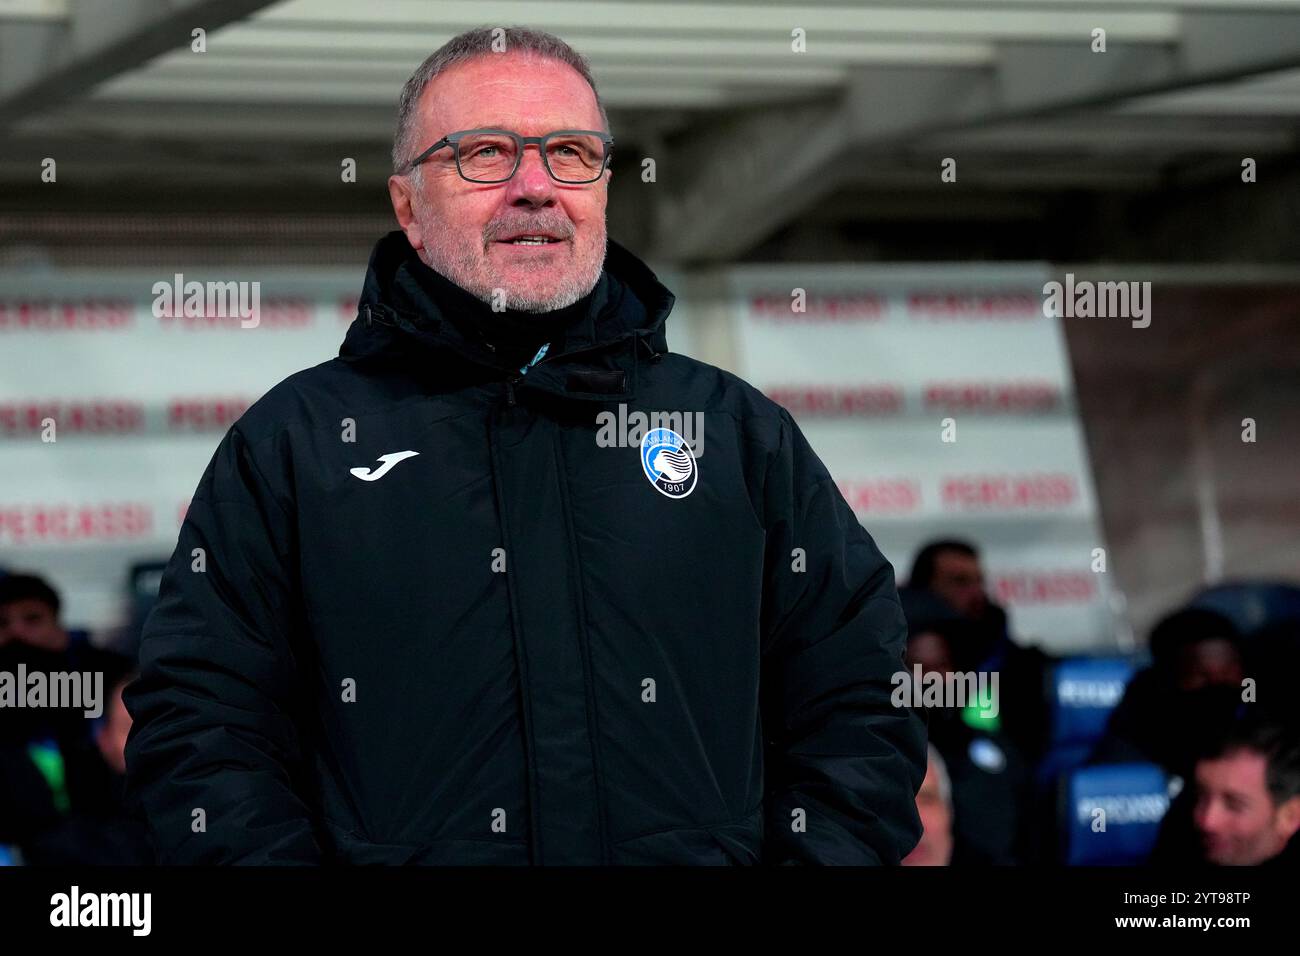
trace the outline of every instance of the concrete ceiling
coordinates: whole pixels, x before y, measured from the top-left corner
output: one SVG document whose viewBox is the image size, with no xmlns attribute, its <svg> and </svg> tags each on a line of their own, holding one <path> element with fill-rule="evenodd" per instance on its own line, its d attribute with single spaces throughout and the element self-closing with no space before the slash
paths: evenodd
<svg viewBox="0 0 1300 956">
<path fill-rule="evenodd" d="M 60 183 L 85 186 L 77 203 L 93 214 L 96 196 L 191 195 L 219 190 L 302 192 L 337 185 L 340 157 L 356 157 L 364 185 L 379 187 L 386 176 L 397 92 L 421 59 L 455 33 L 477 25 L 525 24 L 557 33 L 591 60 L 626 172 L 614 179 L 628 224 L 635 220 L 643 251 L 665 260 L 692 262 L 740 259 L 792 228 L 815 230 L 824 223 L 904 221 L 917 215 L 974 219 L 1030 215 L 1063 196 L 1133 194 L 1167 185 L 1233 177 L 1242 157 L 1294 157 L 1300 143 L 1300 0 L 963 0 L 653 3 L 612 0 L 477 0 L 473 3 L 403 0 L 0 0 L 0 210 L 31 212 L 56 201 L 38 182 L 41 158 L 58 157 Z M 955 157 L 961 189 L 941 190 L 940 161 Z M 641 158 L 656 159 L 657 182 L 638 183 Z M 189 49 L 195 27 L 207 31 L 206 53 Z M 1091 51 L 1096 27 L 1106 30 L 1106 53 Z M 793 50 L 794 31 L 803 31 L 807 49 Z M 339 196 L 337 212 L 354 209 Z"/>
</svg>

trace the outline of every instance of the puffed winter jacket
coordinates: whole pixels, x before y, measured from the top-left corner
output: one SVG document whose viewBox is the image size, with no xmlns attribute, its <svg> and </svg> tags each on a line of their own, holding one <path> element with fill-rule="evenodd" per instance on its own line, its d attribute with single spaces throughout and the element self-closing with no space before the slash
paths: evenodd
<svg viewBox="0 0 1300 956">
<path fill-rule="evenodd" d="M 564 337 L 563 345 L 521 373 L 447 321 L 413 275 L 424 267 L 399 231 L 375 245 L 355 319 L 337 357 L 286 378 L 255 403 L 225 434 L 198 484 L 141 640 L 139 677 L 124 694 L 134 722 L 127 747 L 128 790 L 145 814 L 160 862 L 207 864 L 896 864 L 921 836 L 914 800 L 926 767 L 924 724 L 914 712 L 891 706 L 891 676 L 901 669 L 906 630 L 891 569 L 788 413 L 735 375 L 667 350 L 664 325 L 675 298 L 640 260 L 611 239 L 604 264 L 612 292 Z"/>
</svg>

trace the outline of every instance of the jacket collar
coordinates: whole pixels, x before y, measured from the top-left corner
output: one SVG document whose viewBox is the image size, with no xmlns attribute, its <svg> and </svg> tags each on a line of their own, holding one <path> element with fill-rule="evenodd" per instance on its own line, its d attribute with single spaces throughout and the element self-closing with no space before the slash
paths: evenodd
<svg viewBox="0 0 1300 956">
<path fill-rule="evenodd" d="M 635 391 L 638 365 L 667 351 L 664 325 L 676 299 L 642 260 L 613 240 L 607 238 L 604 270 L 612 280 L 610 296 L 593 302 L 593 307 L 566 331 L 563 348 L 529 369 L 523 377 L 511 373 L 480 343 L 463 335 L 455 324 L 440 314 L 438 304 L 426 293 L 412 271 L 423 266 L 401 230 L 394 230 L 379 240 L 372 251 L 356 319 L 349 328 L 338 356 L 345 362 L 361 364 L 379 359 L 413 360 L 432 371 L 442 362 L 474 366 L 485 378 L 516 379 L 518 383 L 570 398 L 602 401 L 631 399 Z"/>
</svg>

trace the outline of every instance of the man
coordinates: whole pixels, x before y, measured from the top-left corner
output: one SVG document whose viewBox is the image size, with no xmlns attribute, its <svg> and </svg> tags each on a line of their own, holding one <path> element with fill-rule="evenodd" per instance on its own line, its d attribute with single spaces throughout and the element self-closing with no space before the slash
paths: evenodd
<svg viewBox="0 0 1300 956">
<path fill-rule="evenodd" d="M 932 743 L 928 749 L 928 760 L 926 776 L 916 798 L 916 805 L 923 827 L 923 834 L 918 844 L 901 862 L 906 866 L 949 866 L 952 860 L 953 850 L 953 812 L 951 788 L 943 758 L 937 748 Z"/>
<path fill-rule="evenodd" d="M 1153 664 L 1134 675 L 1088 760 L 1092 763 L 1157 762 L 1170 774 L 1189 780 L 1200 746 L 1219 729 L 1231 721 L 1237 712 L 1255 705 L 1242 702 L 1244 671 L 1239 637 L 1230 619 L 1203 608 L 1183 608 L 1164 616 L 1154 627 L 1148 640 Z"/>
<path fill-rule="evenodd" d="M 925 589 L 937 595 L 965 618 L 976 620 L 983 616 L 989 604 L 985 591 L 985 581 L 977 550 L 967 542 L 953 539 L 931 541 L 923 546 L 915 557 L 908 583 L 909 587 Z"/>
<path fill-rule="evenodd" d="M 100 761 L 91 724 L 83 709 L 60 707 L 4 708 L 0 712 L 0 844 L 17 845 L 28 862 L 46 863 L 43 847 L 65 829 L 70 820 L 102 810 L 101 791 L 94 786 Z M 58 593 L 43 577 L 27 574 L 11 574 L 0 578 L 0 676 L 18 693 L 26 693 L 18 675 L 42 674 L 52 683 L 56 674 L 95 673 L 103 675 L 100 687 L 110 687 L 129 667 L 126 657 L 91 645 L 81 634 L 75 638 L 60 622 L 62 602 Z"/>
<path fill-rule="evenodd" d="M 135 675 L 129 674 L 118 679 L 109 692 L 102 716 L 95 720 L 91 739 L 82 741 L 71 761 L 78 773 L 71 775 L 69 787 L 73 811 L 56 826 L 43 833 L 25 848 L 26 862 L 36 865 L 147 865 L 153 861 L 144 823 L 123 804 L 124 767 L 124 748 L 132 721 L 122 702 L 122 691 Z"/>
<path fill-rule="evenodd" d="M 978 701 L 969 701 L 963 708 L 951 699 L 938 705 L 928 704 L 924 709 L 931 749 L 941 757 L 949 817 L 945 823 L 952 865 L 1014 865 L 1026 862 L 1031 853 L 1031 819 L 1030 772 L 1017 747 L 997 725 L 996 719 L 988 719 Z M 904 588 L 900 595 L 909 630 L 905 662 L 910 672 L 919 667 L 924 681 L 933 673 L 949 685 L 956 669 L 954 646 L 967 639 L 972 625 L 932 593 Z M 921 819 L 930 831 L 924 811 Z"/>
<path fill-rule="evenodd" d="M 934 595 L 968 624 L 951 646 L 959 670 L 999 673 L 1000 727 L 1029 759 L 1037 759 L 1045 749 L 1047 721 L 1042 687 L 1049 658 L 1037 647 L 1021 647 L 1010 635 L 1005 611 L 986 596 L 985 578 L 976 547 L 960 539 L 940 539 L 927 543 L 916 553 L 907 588 Z"/>
<path fill-rule="evenodd" d="M 1235 722 L 1204 744 L 1193 774 L 1193 786 L 1184 791 L 1166 816 L 1152 863 L 1204 863 L 1223 866 L 1295 866 L 1300 860 L 1300 796 L 1300 740 L 1293 729 L 1266 719 L 1247 719 Z"/>
<path fill-rule="evenodd" d="M 27 846 L 44 831 L 57 825 L 69 808 L 64 758 L 75 746 L 86 723 L 83 712 L 54 708 L 7 708 L 0 712 L 0 843 Z M 37 575 L 11 574 L 0 579 L 0 676 L 20 693 L 19 673 L 58 673 L 80 669 L 70 656 L 71 638 L 59 621 L 61 600 L 54 588 Z"/>
<path fill-rule="evenodd" d="M 70 635 L 61 625 L 59 619 L 61 601 L 57 592 L 43 579 L 35 575 L 21 574 L 0 575 L 0 648 L 8 647 L 12 650 L 20 646 L 39 652 L 62 654 L 69 650 L 71 643 Z"/>
<path fill-rule="evenodd" d="M 584 60 L 556 37 L 513 27 L 496 39 L 487 28 L 457 36 L 416 70 L 402 95 L 389 191 L 400 228 L 375 246 L 355 321 L 336 359 L 298 373 L 271 390 L 229 430 L 199 484 L 142 639 L 141 676 L 124 697 L 135 722 L 127 746 L 128 783 L 142 800 L 163 863 L 897 864 L 920 837 L 914 799 L 925 770 L 924 726 L 912 712 L 890 706 L 891 675 L 901 667 L 906 632 L 890 568 L 787 413 L 731 374 L 667 352 L 664 323 L 675 298 L 643 263 L 605 235 L 609 129 Z M 621 428 L 636 415 L 678 414 L 673 425 Z"/>
</svg>

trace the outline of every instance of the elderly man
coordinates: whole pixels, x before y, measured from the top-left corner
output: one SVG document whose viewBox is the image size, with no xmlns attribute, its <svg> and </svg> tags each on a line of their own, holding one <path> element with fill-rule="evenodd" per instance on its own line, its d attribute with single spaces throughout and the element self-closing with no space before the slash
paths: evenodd
<svg viewBox="0 0 1300 956">
<path fill-rule="evenodd" d="M 936 747 L 931 743 L 926 775 L 916 799 L 918 813 L 923 825 L 923 834 L 918 844 L 901 862 L 906 866 L 947 866 L 951 864 L 954 844 L 952 788 L 944 760 Z"/>
<path fill-rule="evenodd" d="M 734 376 L 667 351 L 664 324 L 675 299 L 650 270 L 604 231 L 612 137 L 586 62 L 557 37 L 515 27 L 458 35 L 419 67 L 402 92 L 390 194 L 400 228 L 380 240 L 372 254 L 359 312 L 336 358 L 288 377 L 229 429 L 198 486 L 142 641 L 140 678 L 125 696 L 135 722 L 127 749 L 128 773 L 165 863 L 678 864 L 899 863 L 921 832 L 913 799 L 926 769 L 920 718 L 890 705 L 891 675 L 900 668 L 906 633 L 892 571 L 787 413 Z"/>
</svg>

